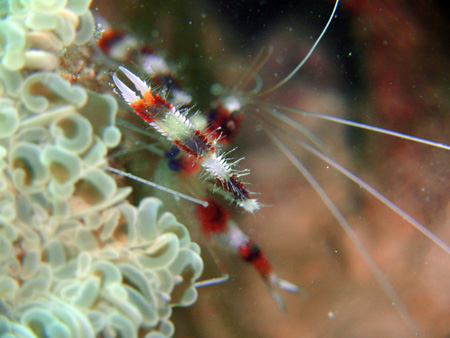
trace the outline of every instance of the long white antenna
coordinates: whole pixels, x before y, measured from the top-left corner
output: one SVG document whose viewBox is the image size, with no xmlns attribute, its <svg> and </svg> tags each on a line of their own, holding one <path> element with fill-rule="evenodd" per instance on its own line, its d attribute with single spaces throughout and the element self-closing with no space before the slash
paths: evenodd
<svg viewBox="0 0 450 338">
<path fill-rule="evenodd" d="M 387 198 L 374 188 L 363 180 L 338 163 L 328 156 L 298 139 L 293 140 L 304 148 L 330 165 L 335 168 L 344 175 L 353 181 L 372 195 L 400 216 L 414 227 L 437 245 L 448 254 L 450 254 L 450 246 L 442 240 L 436 235 L 398 206 Z"/>
<path fill-rule="evenodd" d="M 278 111 L 280 110 L 317 118 L 337 123 L 367 130 L 396 137 L 407 140 L 443 149 L 450 150 L 450 145 L 442 143 L 431 141 L 417 137 L 397 132 L 382 128 L 369 125 L 348 120 L 323 114 L 315 113 L 302 110 L 295 108 L 280 106 L 275 104 L 265 103 L 266 106 L 273 108 L 273 111 L 266 109 L 270 114 L 278 118 Z"/>
<path fill-rule="evenodd" d="M 410 329 L 413 333 L 417 334 L 418 330 L 413 319 L 411 317 L 402 301 L 387 278 L 377 265 L 361 241 L 351 227 L 345 218 L 318 182 L 306 168 L 291 152 L 272 132 L 267 129 L 264 130 L 274 143 L 286 156 L 289 160 L 299 171 L 314 189 L 349 237 L 367 264 L 382 288 L 391 301 L 393 305 L 399 313 L 402 319 L 404 319 Z"/>
<path fill-rule="evenodd" d="M 312 47 L 308 53 L 298 65 L 283 79 L 275 85 L 272 87 L 264 91 L 257 95 L 256 96 L 256 97 L 260 97 L 268 94 L 277 89 L 283 85 L 291 79 L 306 62 L 314 51 L 316 47 L 324 35 L 328 28 L 334 16 L 338 6 L 339 0 L 336 0 L 333 10 L 327 23 L 323 30 Z"/>
<path fill-rule="evenodd" d="M 204 208 L 208 207 L 208 202 L 200 200 L 195 198 L 176 191 L 166 187 L 160 185 L 150 181 L 146 180 L 134 175 L 118 169 L 107 166 L 106 165 L 105 169 L 109 171 L 128 178 L 132 179 L 136 181 L 152 187 L 156 188 L 160 190 L 176 196 L 183 199 L 190 201 L 203 206 Z"/>
</svg>

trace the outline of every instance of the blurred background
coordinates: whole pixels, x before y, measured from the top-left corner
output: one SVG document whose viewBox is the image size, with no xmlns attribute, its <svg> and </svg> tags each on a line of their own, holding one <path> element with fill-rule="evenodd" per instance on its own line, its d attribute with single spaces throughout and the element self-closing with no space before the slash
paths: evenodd
<svg viewBox="0 0 450 338">
<path fill-rule="evenodd" d="M 450 132 L 450 16 L 443 1 L 389 1 L 350 0 L 339 3 L 337 15 L 311 58 L 294 78 L 269 96 L 262 98 L 259 106 L 248 107 L 249 114 L 243 118 L 243 129 L 235 143 L 238 147 L 233 157 L 246 156 L 239 166 L 251 169 L 251 190 L 261 192 L 260 201 L 268 206 L 255 215 L 234 213 L 235 220 L 263 249 L 279 276 L 301 286 L 302 292 L 298 295 L 282 293 L 288 312 L 281 312 L 254 269 L 226 250 L 214 248 L 231 277 L 227 283 L 199 289 L 199 299 L 193 307 L 176 309 L 172 318 L 176 326 L 176 337 L 404 337 L 415 335 L 383 291 L 351 241 L 317 195 L 299 173 L 260 130 L 264 122 L 250 113 L 254 109 L 265 110 L 266 102 L 349 119 L 448 144 Z M 325 25 L 332 10 L 334 1 L 143 1 L 122 1 L 94 2 L 93 6 L 113 27 L 130 32 L 162 53 L 175 70 L 186 91 L 193 95 L 198 109 L 207 110 L 213 100 L 212 88 L 229 88 L 249 65 L 261 48 L 273 46 L 273 53 L 259 74 L 267 89 L 291 71 L 307 53 Z M 401 298 L 422 337 L 448 337 L 450 333 L 450 256 L 386 207 L 336 171 L 286 139 L 294 154 L 306 165 L 339 208 Z M 328 154 L 373 186 L 450 244 L 449 152 L 439 149 L 311 118 L 290 115 L 312 130 L 327 146 Z M 219 274 L 208 252 L 204 250 L 207 277 Z M 180 218 L 181 223 L 196 225 L 193 219 Z M 273 123 L 282 132 L 293 132 L 287 127 Z M 205 242 L 198 233 L 198 242 Z"/>
</svg>

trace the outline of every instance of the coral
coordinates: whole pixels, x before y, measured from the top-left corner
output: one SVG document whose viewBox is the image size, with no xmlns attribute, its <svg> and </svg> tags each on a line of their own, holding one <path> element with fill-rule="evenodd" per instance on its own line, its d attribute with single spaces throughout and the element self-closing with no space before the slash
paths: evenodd
<svg viewBox="0 0 450 338">
<path fill-rule="evenodd" d="M 108 149 L 117 146 L 121 138 L 120 130 L 114 126 L 117 104 L 112 95 L 93 92 L 81 86 L 74 85 L 57 73 L 60 55 L 69 45 L 86 43 L 92 36 L 95 24 L 87 0 L 13 1 L 0 3 L 0 298 L 0 337 L 65 337 L 124 336 L 167 337 L 173 335 L 174 328 L 170 320 L 173 305 L 188 306 L 196 300 L 197 294 L 194 284 L 201 274 L 203 266 L 198 245 L 192 242 L 186 228 L 169 213 L 159 213 L 163 203 L 154 198 L 145 198 L 137 208 L 124 199 L 132 192 L 130 187 L 119 188 L 113 178 L 103 170 Z"/>
</svg>

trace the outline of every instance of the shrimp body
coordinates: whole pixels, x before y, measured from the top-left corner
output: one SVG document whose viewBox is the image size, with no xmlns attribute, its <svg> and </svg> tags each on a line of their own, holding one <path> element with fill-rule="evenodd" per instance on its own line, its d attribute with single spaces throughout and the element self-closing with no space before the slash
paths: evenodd
<svg viewBox="0 0 450 338">
<path fill-rule="evenodd" d="M 246 83 L 257 77 L 259 65 L 264 66 L 266 61 L 261 62 L 255 67 L 250 67 L 250 72 L 242 77 L 239 85 L 232 87 L 213 101 L 211 110 L 204 109 L 208 121 L 206 126 L 199 127 L 185 109 L 186 105 L 173 99 L 174 89 L 158 97 L 156 92 L 151 93 L 153 97 L 146 102 L 145 94 L 137 94 L 115 82 L 124 98 L 136 112 L 160 134 L 179 150 L 179 154 L 173 156 L 170 160 L 173 164 L 171 176 L 182 177 L 188 188 L 204 185 L 196 168 L 201 167 L 218 189 L 219 194 L 211 195 L 210 185 L 202 191 L 195 190 L 198 197 L 208 201 L 209 207 L 197 207 L 193 223 L 198 223 L 206 239 L 229 249 L 235 256 L 251 265 L 265 283 L 281 308 L 285 307 L 275 290 L 280 287 L 284 290 L 295 292 L 298 288 L 278 278 L 269 260 L 274 253 L 282 253 L 287 265 L 295 261 L 295 271 L 302 271 L 294 277 L 299 285 L 312 285 L 307 289 L 312 295 L 311 299 L 297 298 L 296 302 L 301 303 L 297 309 L 303 316 L 322 299 L 327 298 L 317 317 L 323 322 L 324 313 L 328 333 L 336 331 L 336 327 L 343 326 L 348 329 L 345 316 L 348 300 L 340 300 L 342 289 L 352 289 L 351 296 L 353 301 L 362 294 L 369 294 L 368 290 L 376 290 L 376 302 L 384 305 L 383 311 L 367 310 L 360 306 L 365 311 L 353 316 L 352 320 L 373 322 L 377 319 L 370 319 L 372 313 L 388 318 L 384 313 L 391 313 L 396 319 L 395 327 L 402 332 L 414 333 L 420 332 L 415 324 L 415 318 L 419 318 L 406 291 L 396 286 L 404 284 L 395 279 L 396 269 L 394 263 L 388 267 L 384 264 L 386 257 L 378 258 L 379 251 L 372 248 L 384 245 L 382 240 L 373 236 L 369 239 L 364 236 L 364 232 L 375 234 L 376 219 L 363 213 L 359 213 L 359 221 L 350 216 L 348 205 L 370 201 L 370 204 L 379 204 L 377 210 L 393 210 L 398 220 L 388 223 L 409 223 L 432 241 L 431 246 L 443 249 L 447 255 L 450 251 L 449 246 L 406 212 L 408 208 L 407 202 L 402 204 L 402 198 L 397 197 L 400 207 L 365 182 L 373 180 L 367 178 L 367 173 L 360 174 L 364 180 L 357 177 L 331 158 L 329 150 L 343 150 L 344 158 L 347 154 L 345 148 L 338 143 L 334 144 L 327 127 L 327 136 L 319 135 L 325 142 L 299 123 L 299 118 L 306 116 L 307 122 L 315 118 L 331 123 L 343 124 L 360 130 L 364 129 L 379 133 L 386 138 L 396 137 L 400 143 L 418 142 L 434 147 L 432 153 L 450 149 L 446 145 L 336 117 L 342 109 L 337 102 L 330 110 L 332 116 L 312 113 L 295 107 L 306 104 L 293 101 L 291 97 L 288 105 L 283 101 L 289 99 L 287 95 L 271 103 L 263 97 L 268 93 L 279 92 L 278 88 L 289 80 L 304 63 L 311 54 L 313 47 L 310 52 L 294 71 L 278 84 L 264 91 L 260 88 L 256 91 L 248 90 Z M 263 244 L 265 251 L 248 236 L 249 230 L 242 231 L 238 226 L 245 224 L 245 220 L 233 217 L 231 209 L 219 204 L 217 198 L 222 194 L 239 205 L 249 202 L 258 204 L 257 211 L 261 205 L 256 201 L 241 180 L 246 171 L 235 171 L 222 149 L 236 140 L 241 143 L 247 140 L 242 137 L 238 139 L 241 129 L 249 125 L 252 118 L 258 123 L 259 129 L 266 133 L 270 142 L 267 150 L 255 149 L 247 156 L 261 172 L 261 179 L 254 180 L 260 184 L 259 190 L 265 192 L 260 199 L 274 206 L 264 210 L 264 217 L 259 218 L 256 228 L 264 233 L 270 232 L 274 237 L 282 232 L 283 240 L 287 240 L 290 244 L 284 247 L 276 240 Z M 290 181 L 283 177 L 287 171 L 274 173 L 271 169 L 275 166 L 261 168 L 261 157 L 267 163 L 275 159 L 280 163 L 280 170 L 286 170 L 288 160 L 292 163 L 314 188 L 310 196 L 304 186 L 291 192 L 291 186 L 302 184 L 300 178 L 289 176 Z M 166 67 L 160 67 L 161 58 L 149 59 L 148 63 L 153 65 L 140 68 L 146 72 L 152 71 L 150 83 L 169 87 L 169 82 L 179 83 L 164 75 L 167 71 Z M 345 181 L 353 180 L 358 188 L 358 202 L 354 196 L 342 197 L 342 186 L 336 189 L 334 184 L 343 182 L 335 179 L 339 172 L 347 177 Z M 318 173 L 314 162 L 305 164 L 313 171 L 308 172 L 299 160 L 305 156 L 300 149 L 307 151 L 308 159 L 317 157 L 317 161 L 325 160 L 325 166 L 320 161 Z M 327 175 L 334 168 L 338 171 L 332 176 L 333 182 L 327 181 L 323 188 L 316 182 L 322 180 L 320 170 L 327 167 Z M 315 332 L 322 332 L 317 320 L 306 323 L 305 319 L 301 324 Z M 370 230 L 363 230 L 358 222 L 373 221 Z M 427 270 L 436 262 L 420 256 L 427 261 L 427 267 L 422 271 L 417 268 L 417 275 Z M 312 202 L 318 195 L 325 203 L 321 209 Z M 390 238 L 396 238 L 392 246 L 400 250 L 398 243 L 403 243 L 390 232 Z M 329 251 L 330 262 L 319 261 L 317 257 L 321 257 Z M 283 218 L 278 234 L 274 229 L 274 223 Z M 323 112 L 328 108 L 314 106 L 309 110 Z M 370 289 L 366 284 L 373 281 L 373 274 L 378 282 Z M 269 151 L 272 144 L 276 152 L 263 157 L 265 151 Z M 338 285 L 340 281 L 347 274 L 345 287 Z M 270 190 L 266 181 L 276 186 L 279 190 Z M 429 297 L 416 295 L 417 303 Z M 259 292 L 252 304 L 262 300 Z M 395 264 L 400 264 L 405 258 L 400 255 Z M 364 261 L 357 270 L 354 261 Z M 387 41 L 383 48 L 391 48 L 391 41 Z M 310 229 L 311 234 L 303 236 L 304 229 Z M 294 87 L 296 96 L 303 87 Z M 332 190 L 339 190 L 340 194 L 335 198 Z M 322 226 L 325 222 L 332 225 L 325 230 Z M 130 77 L 126 75 L 138 90 L 138 85 Z M 342 162 L 341 154 L 332 154 Z M 343 228 L 345 232 L 334 229 L 339 225 Z M 388 256 L 388 250 L 378 250 Z M 150 90 L 149 86 L 145 85 L 144 92 Z M 180 96 L 191 97 L 180 91 Z M 367 300 L 367 308 L 372 307 L 371 303 Z M 299 260 L 303 267 L 297 269 Z M 288 219 L 286 212 L 293 212 Z M 281 164 L 284 154 L 287 160 Z M 411 231 L 407 225 L 403 231 Z M 305 94 L 304 102 L 310 100 Z M 363 269 L 367 276 L 361 277 Z M 325 269 L 319 270 L 321 265 L 325 265 Z M 395 110 L 388 110 L 394 116 Z M 230 291 L 230 298 L 236 291 Z M 440 233 L 440 238 L 445 238 L 444 234 Z M 347 268 L 339 269 L 339 264 Z M 210 209 L 214 204 L 216 211 Z M 351 253 L 351 258 L 344 254 Z M 204 292 L 217 293 L 213 290 Z M 313 336 L 310 331 L 306 336 Z M 312 174 L 320 179 L 315 180 Z M 350 284 L 357 279 L 355 285 Z M 238 144 L 241 150 L 243 144 Z M 416 272 L 416 266 L 411 271 Z M 299 324 L 294 326 L 299 330 Z M 326 97 L 322 92 L 321 98 Z M 325 143 L 331 147 L 324 147 Z M 420 190 L 425 194 L 427 190 Z M 241 206 L 245 209 L 253 208 Z M 349 223 L 354 227 L 354 232 Z"/>
</svg>

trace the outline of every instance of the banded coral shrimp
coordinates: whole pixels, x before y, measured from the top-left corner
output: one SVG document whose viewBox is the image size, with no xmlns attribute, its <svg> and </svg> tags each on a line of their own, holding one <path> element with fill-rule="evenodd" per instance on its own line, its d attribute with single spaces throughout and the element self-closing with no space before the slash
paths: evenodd
<svg viewBox="0 0 450 338">
<path fill-rule="evenodd" d="M 269 254 L 281 275 L 307 289 L 308 297 L 286 298 L 289 315 L 288 319 L 277 313 L 263 285 L 259 285 L 254 272 L 246 266 L 233 267 L 231 262 L 225 262 L 231 275 L 238 276 L 237 280 L 221 285 L 220 291 L 214 288 L 203 289 L 198 305 L 184 311 L 192 320 L 189 325 L 200 331 L 201 326 L 205 336 L 261 336 L 355 336 L 368 335 L 407 336 L 411 333 L 374 280 L 372 275 L 321 202 L 313 203 L 315 195 L 278 150 L 249 128 L 256 140 L 241 136 L 239 150 L 244 152 L 252 172 L 252 180 L 265 198 L 265 203 L 275 205 L 262 211 L 264 217 L 240 219 L 239 224 L 251 224 L 249 229 Z M 450 331 L 443 320 L 448 316 L 447 301 L 444 297 L 448 278 L 448 256 L 402 221 L 384 206 L 337 174 L 332 172 L 320 161 L 312 168 L 320 181 L 325 182 L 330 195 L 338 200 L 338 205 L 369 249 L 371 254 L 387 275 L 424 335 L 443 336 Z M 333 156 L 364 178 L 443 238 L 448 239 L 445 227 L 448 223 L 448 210 L 446 165 L 448 154 L 444 151 L 402 141 L 393 141 L 390 137 L 364 133 L 368 146 L 354 154 L 348 150 L 342 137 L 348 130 L 338 126 L 334 136 L 329 131 L 334 125 L 320 123 L 314 130 L 319 136 L 338 148 L 342 153 Z M 383 19 L 369 19 L 375 9 L 366 4 L 359 7 L 343 3 L 340 13 L 352 10 L 360 22 L 356 32 L 362 44 L 366 43 L 366 58 L 372 62 L 373 72 L 388 64 L 377 58 L 378 39 L 385 53 L 391 50 L 404 53 L 402 58 L 410 57 L 411 49 L 400 47 L 409 40 L 397 34 L 406 23 L 412 29 L 410 39 L 426 38 L 429 33 L 423 26 L 428 20 L 421 21 L 416 12 L 419 8 L 404 8 L 396 3 L 384 5 L 382 17 L 397 29 L 390 36 L 387 29 L 382 37 L 376 36 Z M 375 124 L 438 141 L 446 142 L 445 91 L 440 91 L 444 96 L 440 107 L 436 103 L 439 97 L 424 94 L 430 101 L 421 103 L 420 95 L 406 96 L 420 102 L 416 114 L 437 110 L 430 123 L 426 117 L 418 118 L 419 127 L 410 122 L 410 131 L 385 120 Z M 321 93 L 305 85 L 289 83 L 280 96 L 271 98 L 275 102 L 317 112 L 334 113 L 338 110 L 334 100 L 328 111 L 316 102 L 334 97 L 331 92 Z M 385 108 L 380 97 L 372 98 L 368 94 L 351 92 L 357 97 L 349 111 L 396 111 L 395 107 Z M 325 66 L 316 67 L 319 60 L 304 67 L 303 72 L 310 76 L 309 70 L 326 74 L 327 79 L 319 78 L 323 83 L 330 82 Z M 434 51 L 422 39 L 418 49 L 425 49 L 434 60 L 445 63 L 439 50 Z M 399 66 L 401 72 L 391 86 L 397 93 L 407 85 L 398 79 L 409 71 Z M 305 93 L 301 104 L 295 103 L 286 93 L 301 90 Z M 417 84 L 423 93 L 433 89 L 418 75 Z M 393 95 L 389 101 L 404 101 L 405 96 Z M 418 72 L 423 76 L 430 76 L 434 68 Z M 182 334 L 183 321 L 178 320 L 177 333 Z M 383 143 L 391 150 L 386 155 L 381 151 Z M 344 48 L 339 55 L 348 55 L 352 50 Z M 362 148 L 361 143 L 353 142 L 352 147 Z M 322 46 L 330 45 L 330 40 L 324 40 Z M 419 60 L 421 66 L 432 64 Z M 316 54 L 324 53 L 320 46 Z M 293 211 L 297 217 L 287 216 Z M 278 189 L 272 191 L 273 182 Z M 435 41 L 432 48 L 439 48 Z M 409 79 L 406 83 L 410 85 L 414 82 Z M 296 155 L 303 159 L 306 155 Z M 413 192 L 412 196 L 404 191 Z"/>
</svg>

